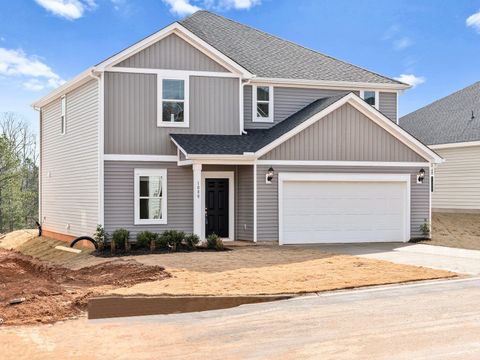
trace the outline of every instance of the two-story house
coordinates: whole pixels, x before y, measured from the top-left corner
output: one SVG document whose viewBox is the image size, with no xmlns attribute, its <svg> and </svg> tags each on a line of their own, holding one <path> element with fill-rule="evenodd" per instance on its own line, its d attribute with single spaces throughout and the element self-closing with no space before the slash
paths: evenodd
<svg viewBox="0 0 480 360">
<path fill-rule="evenodd" d="M 173 229 L 196 233 L 202 238 L 214 232 L 228 240 L 273 241 L 281 244 L 341 242 L 404 241 L 421 235 L 420 225 L 430 218 L 430 166 L 443 161 L 440 157 L 397 125 L 398 96 L 408 85 L 295 44 L 206 11 L 199 11 L 181 21 L 174 23 L 87 70 L 34 104 L 40 112 L 41 145 L 40 218 L 46 235 L 65 239 L 92 234 L 97 224 L 103 224 L 108 233 L 123 226 L 134 235 L 141 230 L 161 231 Z"/>
</svg>

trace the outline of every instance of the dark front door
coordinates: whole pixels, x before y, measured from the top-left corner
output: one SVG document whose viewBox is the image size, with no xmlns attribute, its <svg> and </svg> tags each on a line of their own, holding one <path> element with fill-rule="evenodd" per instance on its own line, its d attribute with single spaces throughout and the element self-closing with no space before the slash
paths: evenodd
<svg viewBox="0 0 480 360">
<path fill-rule="evenodd" d="M 206 225 L 205 227 L 207 236 L 214 233 L 222 237 L 228 238 L 229 234 L 229 179 L 206 179 L 205 182 L 206 190 L 205 188 Z"/>
</svg>

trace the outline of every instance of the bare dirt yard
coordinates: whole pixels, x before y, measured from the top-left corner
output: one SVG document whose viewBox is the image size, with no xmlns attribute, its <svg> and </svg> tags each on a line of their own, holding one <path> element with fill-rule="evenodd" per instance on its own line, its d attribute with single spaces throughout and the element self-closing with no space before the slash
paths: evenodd
<svg viewBox="0 0 480 360">
<path fill-rule="evenodd" d="M 469 249 L 480 250 L 480 214 L 443 213 L 432 213 L 432 239 L 423 241 L 421 242 L 426 244 Z"/>
</svg>

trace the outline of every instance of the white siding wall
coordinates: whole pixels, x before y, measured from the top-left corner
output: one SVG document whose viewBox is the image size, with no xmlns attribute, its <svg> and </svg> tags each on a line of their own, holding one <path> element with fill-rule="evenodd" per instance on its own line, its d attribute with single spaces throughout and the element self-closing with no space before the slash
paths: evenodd
<svg viewBox="0 0 480 360">
<path fill-rule="evenodd" d="M 75 236 L 82 235 L 91 235 L 95 230 L 98 219 L 98 158 L 99 154 L 98 137 L 99 106 L 98 99 L 98 83 L 95 79 L 67 94 L 66 121 L 66 134 L 61 135 L 61 102 L 59 98 L 42 108 L 41 139 L 41 215 L 43 227 L 47 230 Z M 66 224 L 70 224 L 69 230 Z"/>
<path fill-rule="evenodd" d="M 480 146 L 473 146 L 471 147 L 466 147 L 434 150 L 447 161 L 442 164 L 438 165 L 435 170 L 434 189 L 432 200 L 432 209 L 446 210 L 450 209 L 457 210 L 480 210 Z"/>
</svg>

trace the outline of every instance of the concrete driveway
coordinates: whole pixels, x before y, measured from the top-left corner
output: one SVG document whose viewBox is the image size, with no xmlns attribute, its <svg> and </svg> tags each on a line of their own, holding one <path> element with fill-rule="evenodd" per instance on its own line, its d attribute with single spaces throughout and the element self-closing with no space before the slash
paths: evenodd
<svg viewBox="0 0 480 360">
<path fill-rule="evenodd" d="M 242 306 L 237 308 L 197 313 L 90 321 L 83 319 L 56 324 L 52 326 L 36 326 L 0 329 L 1 359 L 36 359 L 53 358 L 88 359 L 314 359 L 480 359 L 480 308 L 477 303 L 480 296 L 480 279 L 462 279 L 339 292 L 270 303 Z"/>
<path fill-rule="evenodd" d="M 374 259 L 386 260 L 396 263 L 420 266 L 451 271 L 471 275 L 480 275 L 480 251 L 421 244 L 401 243 L 366 243 L 364 244 L 337 244 L 319 245 L 318 247 L 325 251 L 342 254 L 347 254 Z"/>
</svg>

